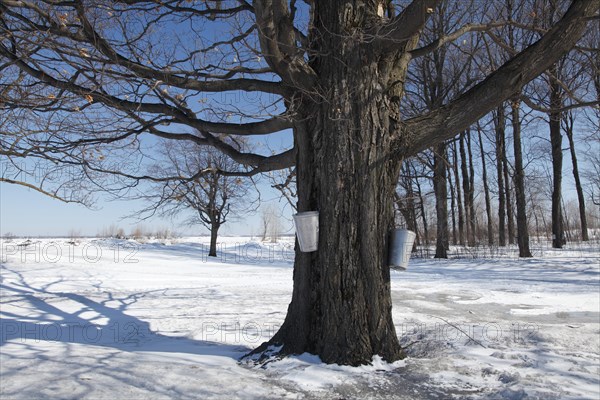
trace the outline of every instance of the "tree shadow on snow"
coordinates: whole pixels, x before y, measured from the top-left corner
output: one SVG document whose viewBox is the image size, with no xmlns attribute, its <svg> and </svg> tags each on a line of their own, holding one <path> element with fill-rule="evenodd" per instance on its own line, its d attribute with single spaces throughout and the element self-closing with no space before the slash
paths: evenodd
<svg viewBox="0 0 600 400">
<path fill-rule="evenodd" d="M 0 348 L 8 342 L 25 344 L 29 343 L 54 342 L 69 344 L 81 344 L 106 347 L 129 352 L 157 352 L 180 353 L 192 355 L 209 355 L 229 357 L 237 360 L 251 349 L 244 346 L 231 345 L 205 340 L 196 340 L 185 337 L 168 336 L 152 330 L 148 322 L 126 313 L 129 307 L 147 295 L 163 292 L 167 289 L 138 292 L 121 297 L 117 297 L 101 288 L 101 282 L 93 285 L 104 299 L 96 300 L 77 293 L 50 291 L 49 287 L 65 281 L 62 279 L 37 287 L 27 282 L 21 273 L 0 265 L 2 269 L 15 277 L 10 284 L 0 282 L 0 290 L 3 306 L 0 312 Z M 11 304 L 17 305 L 9 309 L 18 311 L 9 312 L 6 307 Z M 211 332 L 215 338 L 217 332 Z"/>
</svg>

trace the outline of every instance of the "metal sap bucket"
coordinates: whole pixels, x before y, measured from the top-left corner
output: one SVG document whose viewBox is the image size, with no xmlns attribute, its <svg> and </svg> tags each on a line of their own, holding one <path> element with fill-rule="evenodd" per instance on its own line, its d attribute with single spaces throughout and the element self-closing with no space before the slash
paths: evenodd
<svg viewBox="0 0 600 400">
<path fill-rule="evenodd" d="M 301 252 L 312 252 L 318 250 L 319 220 L 319 211 L 309 211 L 307 212 L 301 212 L 293 215 L 293 217 L 296 229 L 296 233 Z"/>
<path fill-rule="evenodd" d="M 390 233 L 389 252 L 389 257 L 388 262 L 389 266 L 405 270 L 407 268 L 412 250 L 413 244 L 416 237 L 416 233 L 405 229 L 395 229 Z"/>
</svg>

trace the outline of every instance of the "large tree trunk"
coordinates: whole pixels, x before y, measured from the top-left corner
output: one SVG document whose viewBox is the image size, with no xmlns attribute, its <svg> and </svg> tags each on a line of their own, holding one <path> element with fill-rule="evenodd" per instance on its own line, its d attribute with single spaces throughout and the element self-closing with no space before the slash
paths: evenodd
<svg viewBox="0 0 600 400">
<path fill-rule="evenodd" d="M 585 200 L 580 177 L 574 139 L 573 137 L 574 123 L 574 119 L 571 113 L 567 113 L 565 117 L 565 132 L 568 139 L 572 163 L 572 169 L 578 200 L 581 230 L 581 237 L 582 241 L 589 241 Z"/>
<path fill-rule="evenodd" d="M 319 251 L 311 253 L 296 252 L 293 296 L 284 325 L 277 334 L 286 347 L 285 352 L 298 353 L 307 352 L 318 354 L 324 362 L 360 365 L 377 353 L 390 362 L 403 356 L 391 315 L 390 274 L 386 257 L 388 250 L 388 234 L 393 225 L 392 195 L 398 176 L 398 162 L 380 162 L 386 147 L 382 123 L 388 117 L 380 114 L 387 107 L 349 102 L 343 106 L 352 108 L 356 120 L 349 124 L 337 120 L 335 111 L 328 103 L 313 111 L 320 117 L 310 121 L 313 125 L 305 132 L 297 134 L 298 158 L 297 170 L 299 189 L 298 211 L 319 210 Z M 358 144 L 364 141 L 380 143 L 367 152 Z M 360 130 L 352 129 L 354 123 Z"/>
<path fill-rule="evenodd" d="M 446 153 L 446 143 L 441 143 L 435 147 L 434 162 L 434 174 L 433 181 L 436 204 L 437 230 L 436 237 L 436 247 L 435 258 L 448 258 L 447 252 L 449 248 L 448 212 L 447 201 L 447 179 L 446 172 L 447 168 Z"/>
<path fill-rule="evenodd" d="M 211 235 L 210 242 L 209 254 L 207 254 L 211 257 L 217 257 L 217 247 L 218 231 L 220 227 L 220 224 L 214 222 L 211 226 L 210 235 Z"/>
<path fill-rule="evenodd" d="M 512 116 L 513 138 L 513 145 L 515 162 L 514 169 L 515 193 L 517 213 L 517 239 L 520 257 L 532 257 L 529 245 L 529 240 L 528 223 L 526 207 L 525 187 L 524 178 L 524 170 L 522 156 L 521 135 L 520 102 L 518 98 L 512 100 Z"/>
<path fill-rule="evenodd" d="M 454 141 L 451 146 L 453 151 L 453 164 L 452 168 L 454 173 L 454 179 L 456 183 L 455 187 L 456 189 L 457 200 L 458 222 L 458 231 L 459 243 L 462 247 L 465 245 L 464 222 L 463 204 L 462 195 L 460 184 L 459 168 L 458 153 L 456 147 L 456 141 Z"/>
<path fill-rule="evenodd" d="M 495 124 L 496 167 L 497 171 L 498 199 L 498 224 L 499 246 L 506 246 L 505 215 L 506 208 L 505 203 L 505 197 L 503 167 L 504 152 L 505 128 L 505 112 L 503 106 L 499 106 L 496 111 Z"/>
<path fill-rule="evenodd" d="M 506 146 L 506 140 L 504 140 L 502 144 L 503 148 L 502 152 L 504 156 L 503 161 L 502 159 L 505 193 L 505 203 L 506 207 L 507 229 L 508 244 L 514 244 L 515 235 L 514 218 L 513 205 L 512 201 L 511 180 L 509 169 Z"/>
<path fill-rule="evenodd" d="M 472 147 L 472 137 L 470 129 L 467 132 L 467 153 L 469 161 L 469 186 L 470 190 L 468 195 L 469 199 L 470 217 L 470 224 L 472 236 L 472 244 L 470 245 L 475 245 L 477 233 L 477 218 L 476 218 L 474 194 L 475 190 L 475 185 L 474 181 L 475 177 L 475 172 L 473 160 Z"/>
<path fill-rule="evenodd" d="M 296 245 L 293 295 L 284 324 L 269 343 L 284 346 L 279 352 L 296 354 L 306 352 L 319 355 L 323 362 L 356 365 L 370 361 L 376 353 L 391 362 L 403 356 L 392 318 L 392 304 L 390 290 L 390 271 L 387 260 L 389 232 L 394 226 L 393 199 L 402 159 L 389 159 L 391 114 L 387 111 L 394 108 L 382 89 L 385 85 L 373 78 L 379 75 L 377 62 L 365 62 L 371 55 L 358 53 L 353 57 L 343 57 L 349 64 L 340 63 L 337 57 L 325 58 L 314 68 L 322 69 L 321 78 L 323 85 L 331 89 L 329 98 L 318 102 L 311 98 L 301 104 L 300 111 L 304 121 L 296 125 L 294 134 L 297 153 L 298 211 L 319 211 L 319 250 L 303 254 Z M 261 346 L 255 352 L 265 352 L 265 346 Z"/>
</svg>

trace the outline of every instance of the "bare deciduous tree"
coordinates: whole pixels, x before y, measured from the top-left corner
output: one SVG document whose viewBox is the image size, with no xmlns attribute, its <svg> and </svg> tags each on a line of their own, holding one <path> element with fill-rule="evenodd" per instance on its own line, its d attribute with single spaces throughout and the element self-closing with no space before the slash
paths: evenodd
<svg viewBox="0 0 600 400">
<path fill-rule="evenodd" d="M 498 242 L 499 246 L 506 246 L 506 204 L 507 202 L 505 188 L 505 182 L 503 170 L 503 161 L 505 158 L 505 154 L 504 149 L 506 120 L 504 104 L 497 108 L 494 117 L 495 139 L 497 183 L 498 187 Z"/>
<path fill-rule="evenodd" d="M 285 322 L 271 340 L 254 351 L 263 355 L 311 352 L 324 361 L 355 365 L 370 362 L 375 353 L 392 362 L 403 355 L 392 320 L 389 272 L 386 261 L 388 231 L 393 225 L 393 200 L 401 161 L 460 133 L 545 70 L 574 46 L 600 7 L 596 1 L 574 0 L 564 15 L 534 45 L 526 46 L 500 67 L 480 77 L 462 93 L 430 110 L 409 114 L 401 103 L 407 92 L 406 75 L 411 62 L 462 37 L 497 28 L 499 22 L 481 10 L 454 31 L 432 39 L 420 36 L 433 15 L 444 12 L 439 0 L 391 1 L 380 14 L 380 0 L 285 1 L 271 0 L 190 3 L 180 0 L 125 0 L 89 2 L 58 2 L 51 0 L 0 0 L 0 55 L 2 110 L 15 124 L 2 131 L 1 153 L 14 160 L 22 157 L 78 166 L 88 179 L 99 183 L 102 176 L 110 175 L 113 182 L 102 182 L 106 190 L 128 189 L 145 181 L 167 181 L 183 177 L 156 177 L 148 170 L 148 141 L 169 140 L 214 147 L 244 167 L 244 171 L 219 171 L 224 175 L 250 175 L 296 165 L 299 211 L 319 210 L 319 251 L 308 253 L 296 252 L 293 293 Z M 293 129 L 294 146 L 274 155 L 240 151 L 223 141 L 223 136 L 256 136 L 288 130 Z M 229 102 L 226 94 L 251 93 L 253 99 Z M 208 173 L 201 169 L 186 178 L 192 181 Z"/>
<path fill-rule="evenodd" d="M 486 216 L 487 228 L 487 242 L 490 247 L 494 244 L 494 239 L 492 217 L 491 202 L 490 197 L 490 193 L 487 174 L 486 157 L 486 153 L 484 152 L 484 148 L 481 131 L 481 127 L 478 123 L 477 127 L 479 146 L 480 154 L 481 158 L 482 174 L 482 179 L 484 194 Z"/>
<path fill-rule="evenodd" d="M 151 183 L 151 189 L 138 197 L 148 203 L 147 207 L 136 214 L 144 218 L 148 218 L 158 214 L 171 217 L 182 214 L 187 215 L 186 223 L 191 226 L 201 224 L 209 230 L 210 236 L 209 256 L 217 257 L 217 242 L 219 229 L 232 217 L 238 216 L 252 205 L 252 181 L 248 178 L 220 174 L 220 170 L 234 172 L 239 165 L 221 152 L 213 148 L 200 146 L 193 143 L 167 142 L 164 148 L 159 151 L 160 158 L 152 170 L 154 176 L 159 178 L 173 176 L 187 177 L 201 171 L 203 172 L 194 179 L 174 179 Z M 240 148 L 243 141 L 229 143 L 233 147 Z"/>
<path fill-rule="evenodd" d="M 278 240 L 281 232 L 281 225 L 280 221 L 279 210 L 272 204 L 263 207 L 261 216 L 262 230 L 262 240 L 266 241 L 268 237 L 272 243 L 276 243 Z"/>
</svg>

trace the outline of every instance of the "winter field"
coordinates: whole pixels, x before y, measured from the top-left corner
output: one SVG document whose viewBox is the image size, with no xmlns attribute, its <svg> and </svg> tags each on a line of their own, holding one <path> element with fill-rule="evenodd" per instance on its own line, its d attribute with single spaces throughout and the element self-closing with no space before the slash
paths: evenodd
<svg viewBox="0 0 600 400">
<path fill-rule="evenodd" d="M 575 251 L 545 252 L 543 257 L 524 260 L 508 257 L 490 259 L 412 260 L 407 272 L 391 271 L 396 330 L 410 357 L 391 365 L 374 358 L 372 365 L 354 368 L 322 364 L 318 358 L 306 354 L 258 366 L 238 361 L 241 356 L 270 337 L 284 319 L 292 288 L 292 243 L 263 244 L 244 238 L 223 238 L 219 259 L 208 259 L 206 238 L 185 238 L 164 244 L 92 239 L 70 243 L 65 239 L 3 242 L 1 270 L 0 393 L 1 399 L 256 399 L 260 398 L 319 399 L 363 398 L 384 399 L 600 399 L 600 249 L 595 245 Z"/>
</svg>

